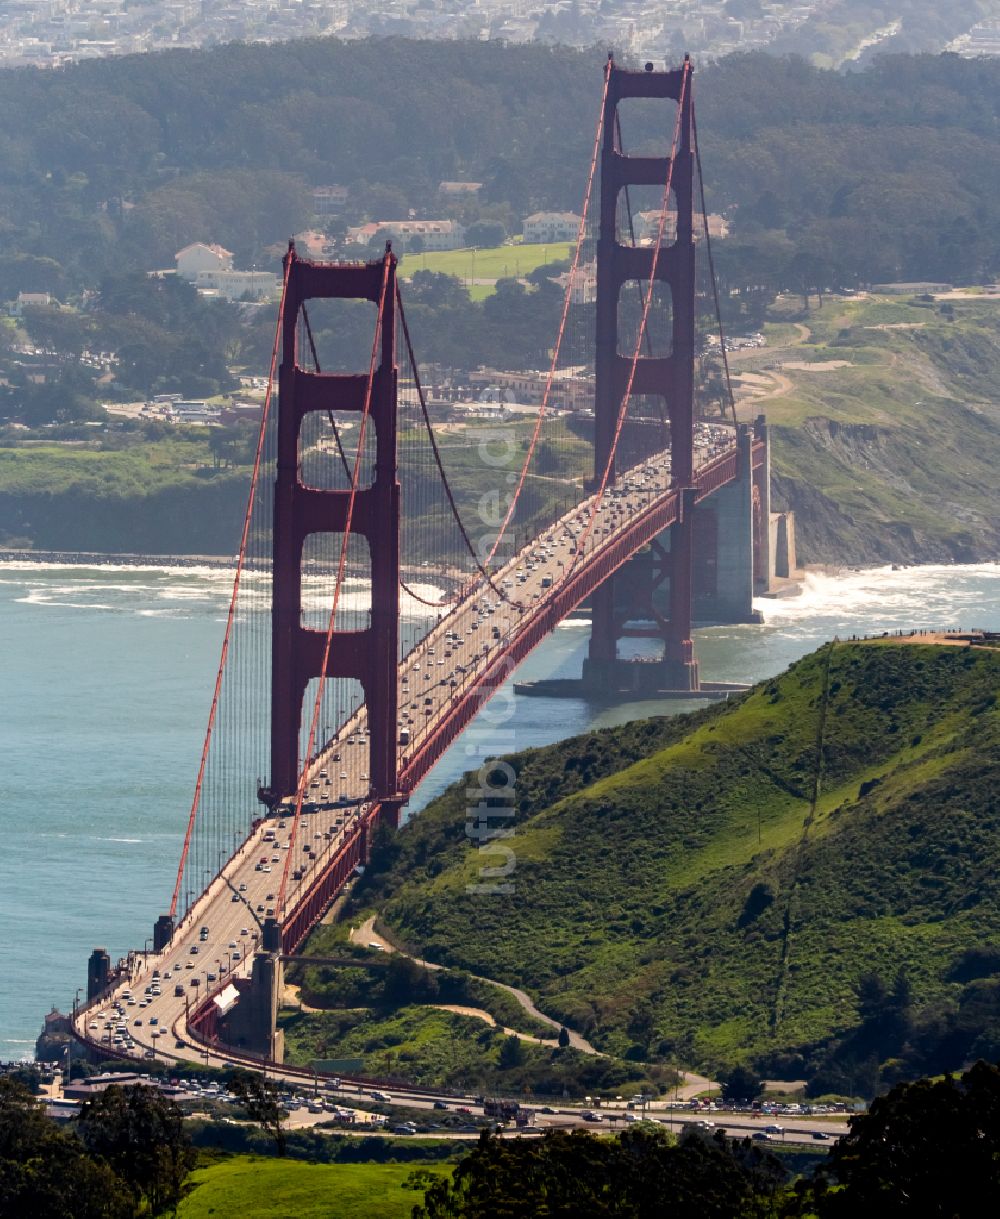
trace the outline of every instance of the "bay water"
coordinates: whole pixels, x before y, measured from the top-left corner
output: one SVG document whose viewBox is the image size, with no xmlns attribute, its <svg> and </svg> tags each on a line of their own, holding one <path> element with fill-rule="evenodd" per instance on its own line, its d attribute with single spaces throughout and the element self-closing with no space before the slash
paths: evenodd
<svg viewBox="0 0 1000 1219">
<path fill-rule="evenodd" d="M 85 979 L 87 955 L 99 944 L 116 958 L 149 938 L 154 920 L 169 904 L 214 681 L 231 581 L 230 573 L 208 567 L 91 567 L 9 562 L 0 568 L 0 1059 L 29 1058 L 44 1014 L 53 1004 L 67 1012 Z M 829 638 L 914 628 L 1000 628 L 1000 565 L 875 568 L 836 575 L 808 574 L 800 596 L 759 601 L 765 625 L 717 627 L 695 633 L 703 679 L 751 683 L 775 674 Z M 700 704 L 668 701 L 633 702 L 611 707 L 575 700 L 526 699 L 507 691 L 494 713 L 481 717 L 451 748 L 410 803 L 411 815 L 485 756 L 549 743 L 588 730 L 650 715 L 680 713 Z M 565 622 L 518 670 L 517 680 L 578 676 L 588 637 L 586 621 Z"/>
</svg>

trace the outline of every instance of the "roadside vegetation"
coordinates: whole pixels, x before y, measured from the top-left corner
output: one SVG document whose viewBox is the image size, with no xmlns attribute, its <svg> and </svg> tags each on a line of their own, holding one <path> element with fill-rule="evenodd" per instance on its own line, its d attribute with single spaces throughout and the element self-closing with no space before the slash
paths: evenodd
<svg viewBox="0 0 1000 1219">
<path fill-rule="evenodd" d="M 671 1214 L 687 1219 L 780 1219 L 839 1219 L 850 1216 L 976 1215 L 1000 1185 L 997 1125 L 992 1116 L 1000 1099 L 1000 1069 L 979 1061 L 960 1078 L 901 1085 L 876 1102 L 870 1113 L 852 1119 L 851 1132 L 834 1146 L 829 1156 L 793 1181 L 787 1167 L 765 1142 L 727 1140 L 723 1134 L 688 1130 L 676 1142 L 661 1129 L 644 1123 L 610 1140 L 582 1132 L 552 1132 L 537 1140 L 499 1140 L 484 1134 L 477 1148 L 460 1162 L 451 1178 L 432 1185 L 413 1219 L 532 1219 L 541 1214 L 613 1216 L 623 1219 L 652 1219 L 663 1214 L 667 1198 Z"/>
</svg>

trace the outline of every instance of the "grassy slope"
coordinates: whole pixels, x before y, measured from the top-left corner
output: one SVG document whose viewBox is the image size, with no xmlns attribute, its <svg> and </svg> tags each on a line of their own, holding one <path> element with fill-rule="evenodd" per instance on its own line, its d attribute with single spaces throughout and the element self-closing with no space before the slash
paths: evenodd
<svg viewBox="0 0 1000 1219">
<path fill-rule="evenodd" d="M 415 1167 L 410 1164 L 312 1164 L 296 1161 L 237 1156 L 210 1167 L 197 1170 L 191 1177 L 196 1187 L 177 1212 L 180 1219 L 199 1219 L 211 1215 L 249 1219 L 273 1219 L 277 1216 L 293 1216 L 297 1219 L 398 1219 L 406 1219 L 423 1193 L 402 1186 Z M 436 1165 L 430 1170 L 443 1176 L 449 1169 Z"/>
<path fill-rule="evenodd" d="M 1000 389 L 1000 299 L 972 295 L 951 302 L 955 320 L 903 298 L 829 299 L 803 317 L 810 336 L 790 339 L 787 324 L 772 327 L 772 348 L 762 358 L 780 363 L 848 361 L 849 367 L 816 371 L 778 367 L 783 379 L 765 399 L 741 409 L 744 416 L 763 410 L 772 424 L 777 498 L 796 510 L 801 560 L 831 562 L 976 560 L 1000 553 L 1000 503 L 993 471 L 1000 435 L 1000 414 L 995 405 Z M 749 361 L 737 356 L 733 370 L 745 369 Z M 785 301 L 784 310 L 799 309 L 800 302 Z"/>
<path fill-rule="evenodd" d="M 136 437 L 120 447 L 100 447 L 96 444 L 27 444 L 14 448 L 0 447 L 0 546 L 31 544 L 40 549 L 229 554 L 236 550 L 250 477 L 249 465 L 215 469 L 205 429 L 182 429 L 153 442 Z M 532 429 L 532 421 L 512 421 L 504 426 L 511 445 L 508 468 L 485 465 L 480 449 L 481 436 L 496 433 L 496 424 L 471 424 L 439 433 L 440 449 L 464 520 L 475 526 L 483 491 L 506 492 L 508 469 L 519 471 Z M 442 518 L 454 549 L 461 547 L 438 482 L 429 474 L 426 432 L 405 428 L 400 435 L 400 466 L 406 512 L 403 529 L 404 561 L 419 561 L 441 545 Z M 514 524 L 526 527 L 534 520 L 547 522 L 560 512 L 563 501 L 576 497 L 583 473 L 587 468 L 587 444 L 560 423 L 548 438 L 558 449 L 559 467 L 543 476 L 530 475 Z"/>
<path fill-rule="evenodd" d="M 1000 408 L 1000 298 L 971 295 L 949 302 L 954 319 L 904 298 L 826 299 L 823 308 L 799 315 L 800 301 L 780 301 L 768 331 L 769 349 L 733 358 L 734 373 L 750 369 L 771 382 L 767 396 L 742 403 L 743 418 L 764 411 L 772 425 L 776 503 L 796 510 L 800 559 L 807 562 L 970 561 L 1000 554 L 1000 511 L 995 474 Z M 0 450 L 0 545 L 30 540 L 40 548 L 229 553 L 235 548 L 248 475 L 247 468 L 214 472 L 205 437 L 194 434 L 108 451 L 58 444 Z M 441 434 L 444 457 L 465 520 L 476 522 L 485 469 L 472 430 Z M 516 523 L 548 518 L 573 488 L 554 477 L 531 477 Z M 423 516 L 407 515 L 403 541 L 409 555 L 420 558 L 445 508 L 438 503 Z M 556 442 L 564 475 L 585 470 L 587 444 L 560 427 Z M 846 360 L 849 366 L 816 371 L 788 368 L 789 363 L 823 363 Z M 522 446 L 531 427 L 528 421 L 511 426 L 513 438 Z M 425 447 L 425 438 L 405 435 L 401 446 L 406 467 L 411 439 Z M 804 316 L 806 338 L 790 321 Z M 410 486 L 409 503 L 419 504 L 421 495 Z M 490 471 L 499 485 L 506 471 Z"/>
<path fill-rule="evenodd" d="M 997 770 L 988 753 L 1000 734 L 994 694 L 1000 674 L 1000 654 L 946 648 L 839 644 L 831 656 L 822 790 L 815 819 L 808 825 L 825 654 L 817 653 L 735 703 L 671 723 L 654 721 L 520 755 L 514 897 L 469 895 L 464 890 L 482 862 L 465 838 L 465 790 L 449 791 L 401 835 L 357 899 L 381 904 L 383 922 L 420 954 L 528 988 L 548 1013 L 572 1024 L 610 1051 L 706 1066 L 741 1055 L 820 1041 L 856 1024 L 854 984 L 866 969 L 906 966 L 919 1004 L 947 992 L 946 970 L 961 951 L 1000 931 L 995 872 L 1000 855 Z M 767 884 L 774 901 L 753 918 L 746 900 L 756 884 Z M 881 781 L 864 797 L 859 786 Z"/>
<path fill-rule="evenodd" d="M 158 441 L 137 440 L 127 447 L 111 449 L 71 445 L 34 445 L 0 450 L 0 545 L 33 544 L 36 548 L 181 553 L 233 553 L 239 542 L 239 526 L 249 484 L 247 467 L 215 471 L 205 434 L 186 430 Z"/>
</svg>

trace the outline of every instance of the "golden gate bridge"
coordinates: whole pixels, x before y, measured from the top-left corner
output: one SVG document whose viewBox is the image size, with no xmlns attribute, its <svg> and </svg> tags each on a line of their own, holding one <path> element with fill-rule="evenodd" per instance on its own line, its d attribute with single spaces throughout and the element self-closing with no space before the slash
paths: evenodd
<svg viewBox="0 0 1000 1219">
<path fill-rule="evenodd" d="M 151 952 L 132 954 L 114 970 L 102 949 L 91 956 L 87 1003 L 73 1012 L 76 1034 L 94 1052 L 181 1058 L 192 1040 L 225 1057 L 282 1058 L 276 1025 L 284 956 L 294 953 L 369 857 L 378 827 L 398 828 L 401 808 L 442 755 L 530 652 L 584 601 L 590 602 L 591 638 L 580 681 L 538 683 L 539 695 L 717 697 L 727 688 L 701 680 L 691 638 L 694 615 L 748 621 L 753 591 L 766 586 L 769 570 L 769 462 L 766 426 L 736 421 L 708 230 L 689 61 L 674 71 L 627 70 L 608 58 L 579 226 L 541 403 L 485 441 L 472 429 L 433 423 L 405 309 L 406 291 L 393 250 L 369 263 L 316 263 L 287 250 L 268 381 L 211 709 L 169 910 L 156 921 Z M 708 261 L 709 308 L 719 332 L 724 392 L 715 423 L 695 417 L 699 307 L 696 270 L 698 243 Z M 355 371 L 324 371 L 321 337 L 325 318 L 348 306 L 372 312 L 371 343 Z M 669 146 L 654 155 L 625 152 L 621 105 L 632 98 L 662 103 Z M 110 1038 L 94 1016 L 141 984 L 154 1021 Z M 593 418 L 552 407 L 562 374 L 593 366 Z M 622 658 L 618 641 L 635 632 L 659 638 L 663 652 L 650 662 Z M 484 877 L 501 883 L 511 854 L 499 837 L 482 843 Z M 633 202 L 645 191 L 655 191 L 651 240 L 637 241 Z M 593 259 L 597 299 L 577 290 Z M 482 463 L 470 463 L 470 436 Z"/>
</svg>

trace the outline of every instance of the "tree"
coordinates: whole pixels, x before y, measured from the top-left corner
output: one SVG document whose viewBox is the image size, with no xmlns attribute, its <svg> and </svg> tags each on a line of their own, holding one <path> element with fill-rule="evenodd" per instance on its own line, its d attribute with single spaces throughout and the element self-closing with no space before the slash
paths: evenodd
<svg viewBox="0 0 1000 1219">
<path fill-rule="evenodd" d="M 451 1179 L 438 1182 L 428 1189 L 423 1206 L 414 1209 L 414 1219 L 534 1219 L 539 1215 L 619 1219 L 651 1219 L 666 1214 L 683 1219 L 732 1219 L 736 1216 L 775 1216 L 784 1169 L 772 1155 L 752 1145 L 729 1145 L 724 1137 L 710 1138 L 685 1134 L 675 1146 L 664 1131 L 630 1130 L 613 1139 L 599 1139 L 587 1132 L 548 1132 L 537 1140 L 500 1141 L 485 1131 L 476 1148 L 459 1163 Z"/>
<path fill-rule="evenodd" d="M 744 1065 L 737 1065 L 727 1072 L 723 1073 L 719 1077 L 723 1097 L 728 1100 L 749 1102 L 759 1096 L 764 1090 L 764 1080 L 750 1068 Z"/>
<path fill-rule="evenodd" d="M 241 1099 L 250 1119 L 258 1123 L 262 1129 L 273 1137 L 278 1156 L 284 1156 L 286 1144 L 283 1123 L 287 1115 L 277 1097 L 277 1089 L 261 1074 L 242 1071 L 233 1076 L 229 1086 L 230 1091 Z"/>
<path fill-rule="evenodd" d="M 963 1216 L 983 1213 L 984 1200 L 1000 1196 L 1000 1067 L 979 1061 L 958 1080 L 952 1077 L 901 1084 L 874 1101 L 869 1112 L 851 1119 L 850 1132 L 835 1145 L 822 1172 L 810 1188 L 811 1202 L 821 1219 L 874 1215 L 888 1219 L 894 1216 Z M 836 1190 L 827 1189 L 830 1176 L 841 1186 Z"/>
<path fill-rule="evenodd" d="M 112 1084 L 100 1094 L 84 1103 L 77 1123 L 83 1144 L 92 1155 L 107 1163 L 131 1191 L 137 1209 L 145 1202 L 150 1214 L 157 1215 L 176 1208 L 184 1194 L 185 1180 L 194 1166 L 196 1156 L 184 1127 L 182 1111 L 154 1087 L 137 1086 L 124 1088 Z"/>
<path fill-rule="evenodd" d="M 0 1076 L 0 1216 L 35 1216 L 46 1219 L 131 1219 L 135 1209 L 129 1190 L 108 1164 L 91 1159 L 75 1136 L 58 1128 L 45 1114 L 41 1106 L 20 1082 Z"/>
<path fill-rule="evenodd" d="M 507 232 L 503 224 L 497 221 L 480 220 L 473 223 L 467 228 L 465 238 L 468 245 L 480 248 L 489 248 L 501 245 L 507 237 Z"/>
<path fill-rule="evenodd" d="M 869 971 L 861 976 L 856 986 L 859 1014 L 864 1022 L 882 1017 L 887 1001 L 887 992 L 880 974 L 875 971 Z"/>
<path fill-rule="evenodd" d="M 515 1068 L 521 1066 L 524 1061 L 524 1049 L 520 1038 L 515 1035 L 509 1035 L 502 1043 L 499 1056 L 499 1067 L 503 1070 Z"/>
<path fill-rule="evenodd" d="M 565 1026 L 561 1026 L 558 1035 L 558 1043 L 559 1047 L 564 1049 L 569 1047 L 571 1043 L 569 1031 Z"/>
</svg>

